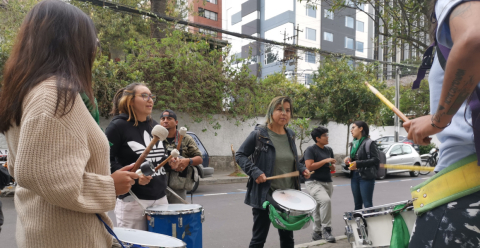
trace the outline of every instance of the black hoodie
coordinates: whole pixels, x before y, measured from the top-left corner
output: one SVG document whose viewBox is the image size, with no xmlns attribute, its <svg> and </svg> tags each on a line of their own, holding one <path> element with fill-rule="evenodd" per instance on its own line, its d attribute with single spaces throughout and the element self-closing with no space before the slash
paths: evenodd
<svg viewBox="0 0 480 248">
<path fill-rule="evenodd" d="M 154 126 L 158 124 L 156 121 L 149 119 L 144 122 L 138 122 L 138 126 L 134 126 L 135 120 L 128 121 L 128 114 L 119 114 L 112 119 L 105 132 L 108 139 L 111 144 L 110 153 L 111 173 L 136 161 L 148 145 L 152 139 L 151 132 Z M 165 192 L 167 185 L 167 180 L 165 170 L 162 166 L 153 176 L 149 184 L 145 185 L 138 185 L 138 179 L 132 187 L 132 190 L 138 198 L 145 200 L 156 200 L 165 196 Z M 162 142 L 157 142 L 149 154 L 146 159 L 152 162 L 155 166 L 161 162 L 164 158 L 165 150 Z M 120 196 L 123 199 L 126 195 Z"/>
</svg>

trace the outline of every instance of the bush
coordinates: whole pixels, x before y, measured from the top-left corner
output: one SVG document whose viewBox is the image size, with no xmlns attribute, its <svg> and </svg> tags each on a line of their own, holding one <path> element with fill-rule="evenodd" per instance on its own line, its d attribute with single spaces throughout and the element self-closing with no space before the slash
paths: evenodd
<svg viewBox="0 0 480 248">
<path fill-rule="evenodd" d="M 432 148 L 437 148 L 437 146 L 433 143 L 430 144 L 425 146 L 421 146 L 421 145 L 419 146 L 420 154 L 420 155 L 427 154 L 429 153 Z"/>
</svg>

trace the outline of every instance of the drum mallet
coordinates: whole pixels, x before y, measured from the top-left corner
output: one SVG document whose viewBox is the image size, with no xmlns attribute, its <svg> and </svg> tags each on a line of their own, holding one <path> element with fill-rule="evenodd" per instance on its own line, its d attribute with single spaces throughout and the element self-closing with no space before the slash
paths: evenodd
<svg viewBox="0 0 480 248">
<path fill-rule="evenodd" d="M 151 133 L 153 137 L 151 141 L 140 156 L 135 163 L 134 167 L 131 170 L 131 172 L 135 172 L 139 169 L 141 164 L 142 164 L 153 147 L 158 141 L 162 141 L 166 139 L 168 135 L 168 130 L 165 128 L 159 125 L 154 125 L 156 126 L 152 129 Z"/>
<path fill-rule="evenodd" d="M 386 105 L 401 119 L 405 122 L 409 121 L 409 119 L 398 109 L 387 99 L 374 87 L 367 82 L 365 82 L 365 85 L 368 86 L 371 91 Z"/>
<path fill-rule="evenodd" d="M 299 171 L 295 171 L 293 172 L 287 173 L 280 175 L 269 177 L 265 179 L 268 180 L 278 179 L 292 177 L 298 177 L 300 175 Z M 310 175 L 314 173 L 316 171 L 312 171 L 311 170 Z"/>
<path fill-rule="evenodd" d="M 187 128 L 183 127 L 182 126 L 179 130 L 179 140 L 177 146 L 177 150 L 180 151 L 180 149 L 181 143 L 183 139 L 187 132 Z"/>
<path fill-rule="evenodd" d="M 145 161 L 145 162 L 141 164 L 140 169 L 138 169 L 135 173 L 139 175 L 140 176 L 144 175 L 145 176 L 152 176 L 155 172 L 155 167 L 152 162 L 148 161 Z"/>
<path fill-rule="evenodd" d="M 379 167 L 393 169 L 405 170 L 416 171 L 434 171 L 435 168 L 433 167 L 425 167 L 410 165 L 398 165 L 384 164 Z"/>
<path fill-rule="evenodd" d="M 180 157 L 178 156 L 180 155 L 178 150 L 177 149 L 173 149 L 171 152 L 171 155 L 165 160 L 156 167 L 155 170 L 156 171 L 162 167 L 169 161 L 170 161 L 172 157 L 176 158 Z"/>
</svg>

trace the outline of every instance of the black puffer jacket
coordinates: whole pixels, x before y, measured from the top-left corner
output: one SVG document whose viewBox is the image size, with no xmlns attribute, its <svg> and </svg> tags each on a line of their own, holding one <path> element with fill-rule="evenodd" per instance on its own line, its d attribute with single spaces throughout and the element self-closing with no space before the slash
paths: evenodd
<svg viewBox="0 0 480 248">
<path fill-rule="evenodd" d="M 367 138 L 361 143 L 359 148 L 354 158 L 350 158 L 353 160 L 351 161 L 356 161 L 357 167 L 358 168 L 374 166 L 376 166 L 377 170 L 379 169 L 380 162 L 379 155 L 379 151 L 377 146 L 375 142 L 372 141 L 370 145 L 370 157 L 369 159 L 366 150 L 365 145 L 369 139 L 370 138 Z"/>
</svg>

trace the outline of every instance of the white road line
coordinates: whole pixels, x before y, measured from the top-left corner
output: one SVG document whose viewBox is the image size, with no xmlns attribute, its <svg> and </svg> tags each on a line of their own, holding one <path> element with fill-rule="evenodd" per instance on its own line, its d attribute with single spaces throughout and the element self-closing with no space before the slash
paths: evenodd
<svg viewBox="0 0 480 248">
<path fill-rule="evenodd" d="M 428 179 L 431 177 L 424 177 L 420 179 L 425 179 L 423 180 Z"/>
<path fill-rule="evenodd" d="M 214 194 L 205 194 L 202 196 L 209 196 L 220 195 L 224 195 L 228 193 L 216 193 Z"/>
<path fill-rule="evenodd" d="M 413 179 L 407 179 L 403 180 L 399 180 L 403 182 L 404 181 L 411 181 Z"/>
<path fill-rule="evenodd" d="M 248 191 L 243 189 L 238 189 L 236 190 L 243 191 Z"/>
<path fill-rule="evenodd" d="M 389 181 L 383 181 L 379 182 L 375 182 L 376 184 L 381 183 L 389 183 Z"/>
<path fill-rule="evenodd" d="M 303 190 L 306 188 L 301 188 Z"/>
</svg>

